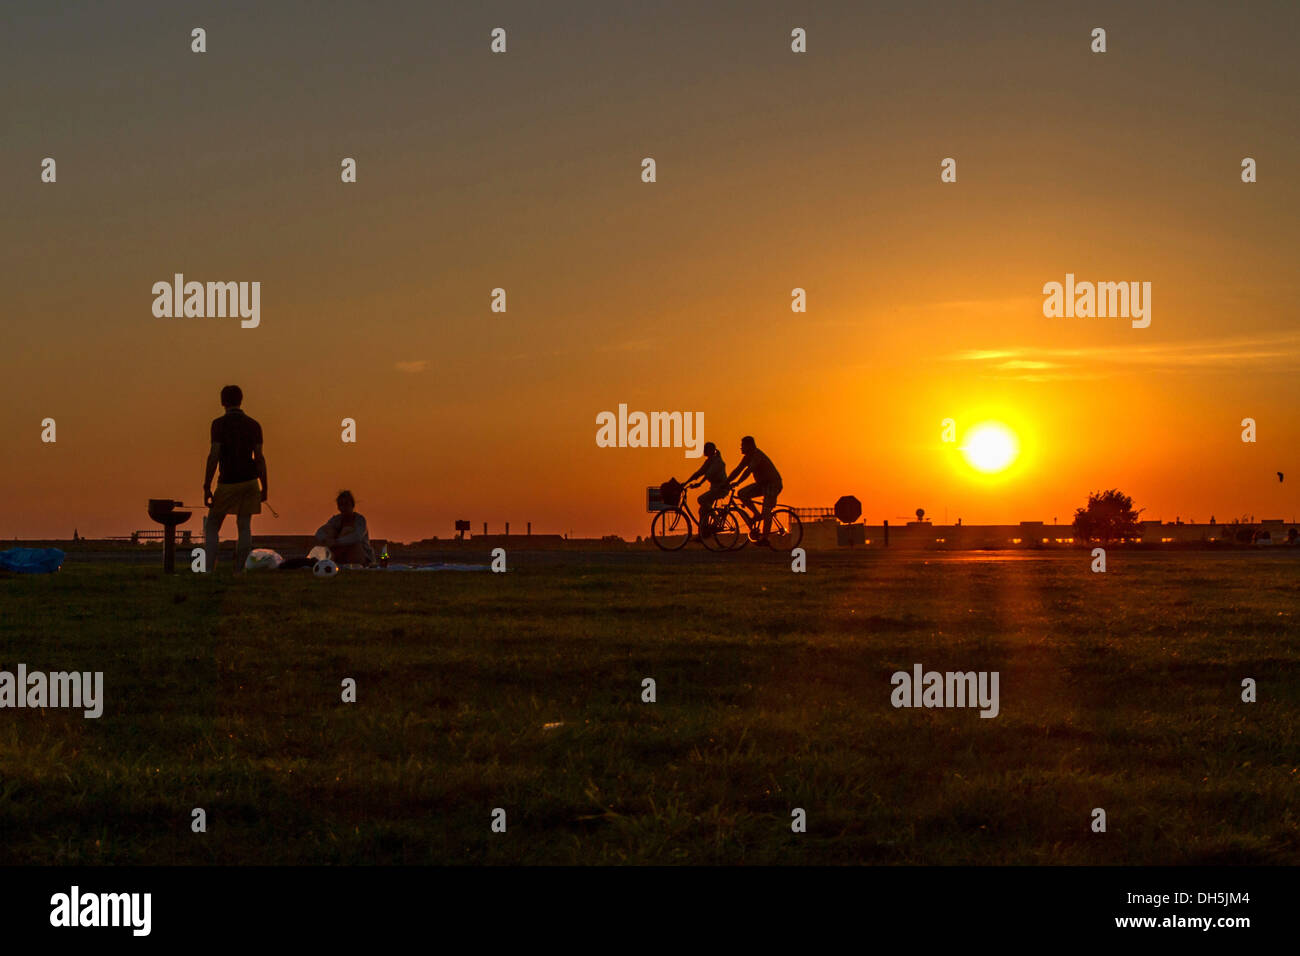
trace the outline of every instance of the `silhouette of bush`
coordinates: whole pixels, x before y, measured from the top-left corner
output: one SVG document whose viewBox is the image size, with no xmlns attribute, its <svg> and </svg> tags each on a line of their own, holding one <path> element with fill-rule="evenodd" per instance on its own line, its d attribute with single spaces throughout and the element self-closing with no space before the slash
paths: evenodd
<svg viewBox="0 0 1300 956">
<path fill-rule="evenodd" d="M 1109 542 L 1139 537 L 1140 532 L 1138 521 L 1138 511 L 1134 511 L 1132 498 L 1114 488 L 1103 492 L 1094 492 L 1089 495 L 1086 507 L 1077 509 L 1072 523 L 1076 537 L 1089 541 Z"/>
</svg>

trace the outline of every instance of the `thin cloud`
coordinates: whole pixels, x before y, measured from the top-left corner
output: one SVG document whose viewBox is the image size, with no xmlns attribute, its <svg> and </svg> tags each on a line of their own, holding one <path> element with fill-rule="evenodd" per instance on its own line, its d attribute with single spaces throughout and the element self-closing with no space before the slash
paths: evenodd
<svg viewBox="0 0 1300 956">
<path fill-rule="evenodd" d="M 420 373 L 426 371 L 429 364 L 428 360 L 422 360 L 400 361 L 395 362 L 395 368 L 400 371 L 411 374 Z"/>
<path fill-rule="evenodd" d="M 1291 366 L 1300 368 L 1300 333 L 1279 333 L 1270 335 L 1164 344 L 1054 348 L 1010 348 L 959 351 L 945 356 L 946 361 L 981 364 L 989 373 L 1010 373 L 1005 376 L 1027 381 L 1093 379 L 1116 374 L 1122 370 L 1140 369 L 1171 372 L 1193 368 L 1212 371 L 1272 370 Z"/>
<path fill-rule="evenodd" d="M 650 352 L 660 348 L 662 343 L 658 339 L 648 338 L 639 338 L 598 345 L 578 345 L 541 351 L 509 354 L 501 358 L 506 361 L 534 361 L 541 358 L 598 354 Z"/>
<path fill-rule="evenodd" d="M 996 367 L 1000 369 L 1011 370 L 1025 369 L 1026 370 L 1039 370 L 1061 368 L 1061 363 L 1056 362 L 1016 359 L 1000 362 Z"/>
<path fill-rule="evenodd" d="M 957 353 L 945 357 L 946 359 L 960 361 L 969 360 L 976 361 L 980 360 L 1005 359 L 1013 357 L 1016 353 L 1008 350 L 972 350 Z"/>
<path fill-rule="evenodd" d="M 912 306 L 901 306 L 900 311 L 918 311 L 927 313 L 942 312 L 961 312 L 978 311 L 988 313 L 1015 311 L 1019 309 L 1027 302 L 1038 301 L 1036 296 L 1023 295 L 1014 297 L 979 299 L 968 299 L 918 303 Z"/>
</svg>

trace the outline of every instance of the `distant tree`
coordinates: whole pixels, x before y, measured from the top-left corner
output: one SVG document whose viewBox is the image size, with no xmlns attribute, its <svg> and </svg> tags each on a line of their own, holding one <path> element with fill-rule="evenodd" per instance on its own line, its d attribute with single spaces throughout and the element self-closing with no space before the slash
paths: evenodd
<svg viewBox="0 0 1300 956">
<path fill-rule="evenodd" d="M 1115 489 L 1111 489 L 1103 492 L 1094 492 L 1089 495 L 1086 507 L 1076 510 L 1073 525 L 1076 537 L 1089 541 L 1100 541 L 1104 543 L 1139 536 L 1138 511 L 1134 511 L 1132 498 Z"/>
</svg>

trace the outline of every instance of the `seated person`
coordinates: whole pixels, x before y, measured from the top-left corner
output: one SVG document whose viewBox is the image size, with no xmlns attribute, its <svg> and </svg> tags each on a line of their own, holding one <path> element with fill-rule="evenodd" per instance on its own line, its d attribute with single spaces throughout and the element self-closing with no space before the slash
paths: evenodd
<svg viewBox="0 0 1300 956">
<path fill-rule="evenodd" d="M 683 489 L 695 487 L 707 481 L 710 486 L 709 490 L 701 494 L 698 498 L 700 533 L 706 536 L 712 530 L 711 523 L 713 507 L 716 501 L 726 495 L 728 486 L 726 465 L 714 442 L 706 442 L 703 448 L 705 460 L 699 469 L 687 479 Z"/>
<path fill-rule="evenodd" d="M 333 561 L 337 564 L 358 564 L 368 566 L 375 564 L 375 557 L 369 538 L 365 517 L 355 512 L 355 499 L 350 491 L 344 490 L 338 494 L 336 501 L 339 512 L 316 532 L 315 540 L 330 549 Z"/>
<path fill-rule="evenodd" d="M 771 547 L 769 536 L 772 519 L 772 512 L 783 486 L 781 476 L 768 456 L 758 448 L 752 436 L 745 436 L 741 441 L 742 461 L 727 479 L 733 488 L 747 473 L 755 480 L 736 493 L 742 505 L 749 510 L 753 520 L 759 518 L 759 508 L 754 502 L 754 498 L 762 498 L 762 527 L 761 534 L 751 527 L 750 538 L 758 544 Z"/>
</svg>

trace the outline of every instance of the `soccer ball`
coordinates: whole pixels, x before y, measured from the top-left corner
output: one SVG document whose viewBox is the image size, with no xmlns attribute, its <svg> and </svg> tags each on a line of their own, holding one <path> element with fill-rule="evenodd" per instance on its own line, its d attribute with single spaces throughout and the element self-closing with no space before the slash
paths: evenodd
<svg viewBox="0 0 1300 956">
<path fill-rule="evenodd" d="M 339 569 L 336 563 L 328 559 L 324 559 L 316 562 L 313 567 L 313 574 L 320 578 L 327 578 L 332 577 L 338 574 Z"/>
</svg>

